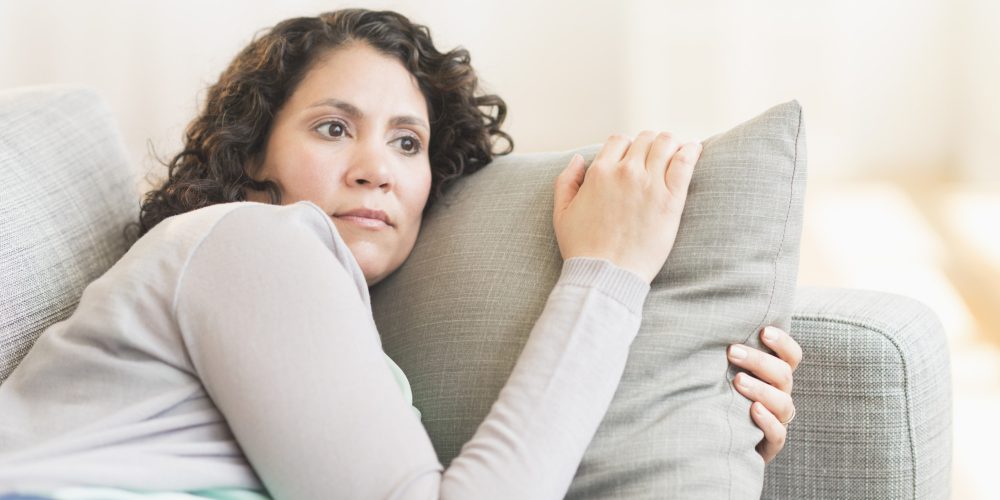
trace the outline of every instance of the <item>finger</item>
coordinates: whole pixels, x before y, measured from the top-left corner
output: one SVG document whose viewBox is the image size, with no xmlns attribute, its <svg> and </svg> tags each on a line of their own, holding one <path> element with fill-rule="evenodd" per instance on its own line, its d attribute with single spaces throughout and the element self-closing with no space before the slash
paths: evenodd
<svg viewBox="0 0 1000 500">
<path fill-rule="evenodd" d="M 584 160 L 582 156 L 578 154 L 574 154 L 566 168 L 556 177 L 554 192 L 554 214 L 559 214 L 572 202 L 584 180 L 585 175 Z"/>
<path fill-rule="evenodd" d="M 763 404 L 769 412 L 777 417 L 783 422 L 789 421 L 794 414 L 794 405 L 791 395 L 761 381 L 746 373 L 739 373 L 734 379 L 733 384 L 740 393 L 749 400 Z"/>
<path fill-rule="evenodd" d="M 791 368 L 786 362 L 779 358 L 742 344 L 735 344 L 730 346 L 728 353 L 730 362 L 753 373 L 756 377 L 770 384 L 787 393 L 791 393 L 793 380 Z"/>
<path fill-rule="evenodd" d="M 646 168 L 652 174 L 655 179 L 664 179 L 668 164 L 671 158 L 681 148 L 681 143 L 674 138 L 669 132 L 661 132 L 654 140 L 646 160 Z"/>
<path fill-rule="evenodd" d="M 654 132 L 646 130 L 641 132 L 631 144 L 621 163 L 631 168 L 641 171 L 645 171 L 645 163 L 655 136 Z"/>
<path fill-rule="evenodd" d="M 775 354 L 789 365 L 792 371 L 795 371 L 802 359 L 803 353 L 801 347 L 789 334 L 778 328 L 772 326 L 768 326 L 763 329 L 761 333 L 761 338 L 765 345 L 775 352 Z"/>
<path fill-rule="evenodd" d="M 631 139 L 621 134 L 615 134 L 610 136 L 601 149 L 595 157 L 591 165 L 593 167 L 604 168 L 613 166 L 618 164 L 627 152 L 631 143 Z"/>
<path fill-rule="evenodd" d="M 684 144 L 671 158 L 666 174 L 665 181 L 669 192 L 682 202 L 686 199 L 688 188 L 693 172 L 694 167 L 702 151 L 702 145 L 696 142 Z"/>
<path fill-rule="evenodd" d="M 774 459 L 784 446 L 787 438 L 787 428 L 772 414 L 760 403 L 754 403 L 751 407 L 751 415 L 754 422 L 764 432 L 764 439 L 757 446 L 757 451 L 761 454 L 766 464 Z"/>
</svg>

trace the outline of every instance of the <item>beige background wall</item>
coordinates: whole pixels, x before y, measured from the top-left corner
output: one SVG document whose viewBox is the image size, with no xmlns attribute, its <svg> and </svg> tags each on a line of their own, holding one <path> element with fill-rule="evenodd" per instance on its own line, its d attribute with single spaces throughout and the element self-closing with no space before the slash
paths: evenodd
<svg viewBox="0 0 1000 500">
<path fill-rule="evenodd" d="M 0 0 L 0 88 L 38 83 L 73 82 L 94 86 L 112 102 L 137 163 L 148 168 L 147 139 L 163 156 L 177 150 L 182 129 L 195 112 L 198 95 L 256 31 L 286 17 L 357 5 L 398 9 L 430 27 L 440 47 L 466 46 L 488 89 L 503 95 L 510 105 L 509 129 L 522 152 L 568 148 L 601 141 L 612 132 L 635 133 L 644 128 L 671 129 L 694 139 L 723 130 L 782 100 L 799 99 L 805 108 L 810 140 L 811 178 L 883 177 L 900 174 L 1000 182 L 993 148 L 1000 140 L 996 124 L 1000 115 L 1000 38 L 991 28 L 1000 25 L 1000 6 L 988 0 L 945 0 L 802 2 L 779 0 L 764 2 L 717 1 L 504 1 L 464 2 L 459 0 L 350 2 L 302 0 L 280 2 L 248 1 Z"/>
<path fill-rule="evenodd" d="M 634 134 L 645 128 L 673 130 L 688 138 L 706 138 L 785 100 L 799 99 L 806 113 L 810 169 L 799 284 L 873 289 L 910 296 L 930 306 L 941 318 L 948 336 L 954 388 L 954 498 L 996 498 L 1000 483 L 994 464 L 1000 438 L 995 422 L 1000 409 L 1000 156 L 1000 4 L 994 0 L 747 1 L 743 0 L 510 1 L 408 0 L 367 2 L 226 0 L 0 0 L 0 88 L 47 83 L 78 83 L 96 88 L 113 107 L 138 173 L 164 172 L 148 155 L 149 144 L 164 158 L 178 151 L 183 127 L 194 116 L 203 91 L 255 32 L 293 15 L 308 15 L 349 5 L 396 9 L 429 26 L 439 47 L 467 46 L 486 88 L 503 96 L 509 104 L 508 128 L 520 152 L 566 149 L 599 142 L 615 131 Z"/>
</svg>

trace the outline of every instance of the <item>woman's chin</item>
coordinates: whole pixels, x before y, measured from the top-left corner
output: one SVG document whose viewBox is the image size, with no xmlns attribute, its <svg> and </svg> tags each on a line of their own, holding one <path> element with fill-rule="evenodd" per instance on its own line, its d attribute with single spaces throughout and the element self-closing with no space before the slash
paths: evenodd
<svg viewBox="0 0 1000 500">
<path fill-rule="evenodd" d="M 372 241 L 367 233 L 358 234 L 349 230 L 341 230 L 341 234 L 344 240 L 362 271 L 365 277 L 369 287 L 381 281 L 402 265 L 405 259 L 399 257 L 400 250 L 394 241 L 390 243 L 382 241 Z"/>
<path fill-rule="evenodd" d="M 389 274 L 386 270 L 386 265 L 374 256 L 361 252 L 356 252 L 352 249 L 356 260 L 364 276 L 368 286 L 370 287 L 379 282 Z"/>
</svg>

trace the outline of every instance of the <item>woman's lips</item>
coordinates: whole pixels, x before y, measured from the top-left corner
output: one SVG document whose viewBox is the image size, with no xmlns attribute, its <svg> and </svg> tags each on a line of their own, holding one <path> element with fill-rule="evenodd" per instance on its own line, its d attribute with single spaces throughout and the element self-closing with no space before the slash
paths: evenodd
<svg viewBox="0 0 1000 500">
<path fill-rule="evenodd" d="M 373 229 L 381 229 L 390 227 L 387 223 L 379 219 L 365 217 L 352 215 L 337 215 L 336 218 L 350 222 L 361 227 Z"/>
</svg>

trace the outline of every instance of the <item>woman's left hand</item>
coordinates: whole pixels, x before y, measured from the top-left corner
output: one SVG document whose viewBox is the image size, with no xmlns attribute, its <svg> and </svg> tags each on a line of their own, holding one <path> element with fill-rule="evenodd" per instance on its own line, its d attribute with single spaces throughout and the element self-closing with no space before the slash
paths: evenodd
<svg viewBox="0 0 1000 500">
<path fill-rule="evenodd" d="M 728 358 L 731 363 L 752 373 L 755 377 L 742 372 L 737 375 L 733 382 L 739 392 L 752 401 L 751 414 L 753 420 L 764 433 L 764 438 L 756 447 L 766 463 L 772 461 L 785 444 L 787 432 L 787 424 L 795 416 L 795 409 L 791 396 L 793 381 L 793 373 L 802 359 L 802 348 L 785 332 L 777 328 L 769 326 L 761 330 L 761 339 L 764 345 L 771 349 L 777 355 L 772 355 L 742 344 L 732 344 L 728 350 Z"/>
</svg>

